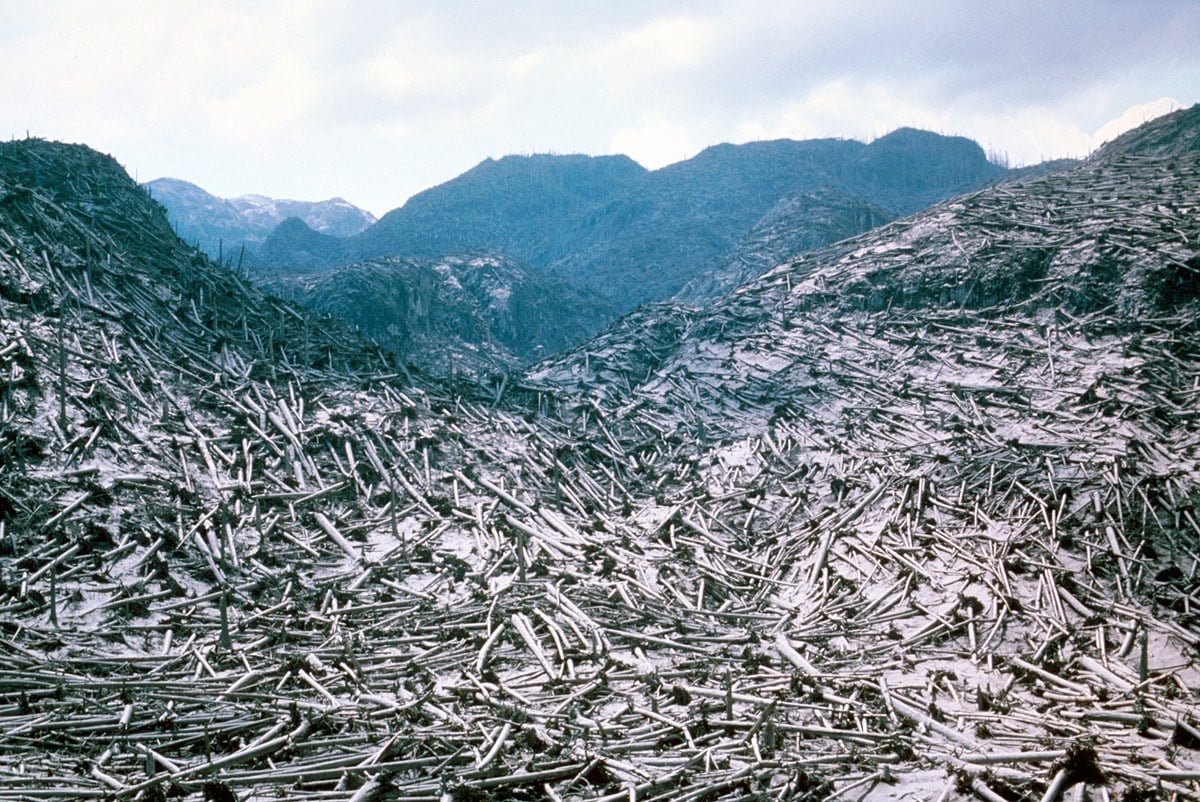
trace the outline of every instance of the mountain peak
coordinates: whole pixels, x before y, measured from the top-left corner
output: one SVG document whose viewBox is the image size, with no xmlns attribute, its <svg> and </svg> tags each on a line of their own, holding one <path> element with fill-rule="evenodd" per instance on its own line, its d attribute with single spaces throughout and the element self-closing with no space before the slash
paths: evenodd
<svg viewBox="0 0 1200 802">
<path fill-rule="evenodd" d="M 315 202 L 280 199 L 254 193 L 228 198 L 217 197 L 191 182 L 173 178 L 161 178 L 145 183 L 156 199 L 163 204 L 182 239 L 197 242 L 204 251 L 215 257 L 219 254 L 229 255 L 245 247 L 249 253 L 255 253 L 279 223 L 290 217 L 299 217 L 315 230 L 328 236 L 346 237 L 360 232 L 375 222 L 374 215 L 339 198 Z"/>
<path fill-rule="evenodd" d="M 261 272 L 300 272 L 323 268 L 344 260 L 346 255 L 345 240 L 316 230 L 300 217 L 291 216 L 278 223 L 256 252 L 254 260 L 254 270 Z"/>
</svg>

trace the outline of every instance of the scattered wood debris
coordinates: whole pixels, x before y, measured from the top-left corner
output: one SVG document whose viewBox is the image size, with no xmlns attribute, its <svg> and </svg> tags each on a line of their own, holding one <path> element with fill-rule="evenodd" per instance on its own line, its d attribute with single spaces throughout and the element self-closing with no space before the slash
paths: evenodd
<svg viewBox="0 0 1200 802">
<path fill-rule="evenodd" d="M 1200 799 L 1197 640 L 1197 314 L 1197 156 L 1092 162 L 1072 174 L 976 194 L 778 269 L 705 312 L 650 313 L 531 375 L 496 404 L 397 376 L 385 358 L 335 326 L 268 297 L 173 240 L 162 216 L 113 162 L 83 149 L 28 140 L 0 149 L 0 799 L 607 799 Z"/>
</svg>

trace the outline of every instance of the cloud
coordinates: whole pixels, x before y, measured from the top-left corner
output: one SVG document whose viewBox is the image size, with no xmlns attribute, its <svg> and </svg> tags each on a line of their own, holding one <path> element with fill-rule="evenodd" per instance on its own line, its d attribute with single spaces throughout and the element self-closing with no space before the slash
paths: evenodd
<svg viewBox="0 0 1200 802">
<path fill-rule="evenodd" d="M 1124 112 L 1108 121 L 1097 129 L 1091 138 L 1091 146 L 1093 150 L 1114 139 L 1121 134 L 1157 117 L 1180 108 L 1183 105 L 1173 98 L 1165 97 L 1129 106 Z"/>
<path fill-rule="evenodd" d="M 649 166 L 671 163 L 719 141 L 825 136 L 871 138 L 905 124 L 969 136 L 1018 163 L 1069 154 L 1082 156 L 1119 128 L 1161 109 L 1165 98 L 1195 103 L 1200 85 L 1200 4 L 1157 0 L 1133 4 L 1112 0 L 1021 0 L 983 5 L 947 0 L 817 0 L 788 4 L 765 0 L 649 0 L 631 6 L 523 0 L 501 5 L 454 0 L 432 5 L 376 0 L 342 3 L 331 0 L 174 0 L 0 2 L 0 106 L 12 131 L 86 142 L 113 153 L 146 177 L 165 174 L 187 178 L 223 195 L 254 191 L 315 199 L 337 194 L 381 212 L 488 157 L 523 152 L 625 152 Z"/>
<path fill-rule="evenodd" d="M 320 72 L 309 58 L 318 34 L 308 4 L 266 3 L 255 14 L 235 6 L 202 2 L 97 4 L 84 2 L 48 5 L 40 19 L 22 39 L 5 48 L 0 75 L 23 74 L 20 82 L 3 81 L 7 97 L 52 133 L 66 131 L 123 138 L 152 137 L 178 126 L 196 136 L 211 135 L 241 139 L 278 134 L 307 114 Z"/>
<path fill-rule="evenodd" d="M 639 28 L 627 31 L 609 40 L 599 40 L 589 48 L 585 58 L 591 67 L 617 79 L 621 83 L 654 79 L 660 73 L 682 70 L 700 65 L 717 37 L 712 23 L 682 16 L 675 17 L 655 20 Z"/>
<path fill-rule="evenodd" d="M 619 130 L 613 137 L 609 152 L 628 155 L 643 166 L 652 170 L 694 156 L 697 149 L 684 126 L 672 123 L 659 115 L 646 115 L 639 125 Z"/>
<path fill-rule="evenodd" d="M 1181 65 L 1198 63 L 1194 43 L 1200 35 L 1200 7 L 1178 2 L 1117 3 L 1033 2 L 1025 1 L 968 5 L 954 0 L 927 0 L 923 2 L 812 2 L 778 7 L 763 0 L 748 0 L 727 10 L 714 23 L 723 34 L 707 80 L 697 83 L 697 90 L 718 98 L 725 108 L 752 108 L 785 102 L 831 80 L 878 80 L 902 88 L 912 80 L 935 83 L 943 100 L 975 94 L 999 105 L 1056 103 L 1092 85 L 1113 82 L 1135 65 L 1146 65 L 1175 73 Z"/>
</svg>

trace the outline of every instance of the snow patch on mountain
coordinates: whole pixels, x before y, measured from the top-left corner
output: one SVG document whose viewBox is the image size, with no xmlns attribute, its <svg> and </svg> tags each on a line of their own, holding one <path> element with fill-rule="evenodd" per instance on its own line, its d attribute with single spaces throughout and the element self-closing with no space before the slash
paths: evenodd
<svg viewBox="0 0 1200 802">
<path fill-rule="evenodd" d="M 376 221 L 374 215 L 338 197 L 316 202 L 272 198 L 261 194 L 249 194 L 233 198 L 220 198 L 189 182 L 172 178 L 160 178 L 143 185 L 167 211 L 168 219 L 180 237 L 196 244 L 212 257 L 241 259 L 245 252 L 254 253 L 279 225 L 290 218 L 298 218 L 314 231 L 333 237 L 349 237 L 364 230 Z"/>
</svg>

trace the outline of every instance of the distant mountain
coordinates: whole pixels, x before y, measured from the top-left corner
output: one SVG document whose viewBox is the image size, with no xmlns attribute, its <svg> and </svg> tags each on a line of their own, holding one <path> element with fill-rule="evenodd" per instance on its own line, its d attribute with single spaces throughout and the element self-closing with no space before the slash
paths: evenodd
<svg viewBox="0 0 1200 802">
<path fill-rule="evenodd" d="M 572 249 L 574 244 L 563 236 L 565 228 L 644 176 L 647 171 L 626 156 L 536 155 L 527 157 L 507 156 L 498 160 L 489 159 L 450 182 L 413 196 L 402 208 L 385 214 L 379 223 L 355 238 L 351 249 L 357 257 L 388 255 L 435 257 L 449 252 L 476 249 L 496 250 L 543 267 Z"/>
<path fill-rule="evenodd" d="M 330 236 L 347 237 L 364 230 L 376 221 L 374 215 L 340 198 L 334 198 L 318 202 L 273 199 L 262 195 L 252 194 L 229 199 L 229 203 L 237 209 L 247 221 L 265 230 L 270 230 L 283 221 L 290 218 L 299 218 L 316 231 Z"/>
<path fill-rule="evenodd" d="M 612 320 L 620 310 L 602 293 L 567 278 L 549 275 L 534 265 L 551 261 L 565 242 L 560 235 L 573 219 L 647 172 L 628 157 L 513 156 L 485 162 L 446 185 L 423 192 L 358 236 L 346 240 L 320 233 L 295 217 L 280 224 L 255 256 L 254 269 L 266 286 L 317 311 L 331 313 L 399 354 L 404 360 L 438 376 L 466 374 L 478 378 L 499 370 L 510 370 L 582 342 Z"/>
<path fill-rule="evenodd" d="M 554 272 L 575 277 L 612 295 L 622 309 L 671 296 L 690 281 L 728 263 L 736 246 L 784 196 L 828 187 L 884 209 L 885 217 L 907 215 L 939 200 L 999 180 L 1006 170 L 989 162 L 981 148 L 970 140 L 903 128 L 868 145 L 850 140 L 773 141 L 711 147 L 689 160 L 657 170 L 576 231 L 579 244 L 570 255 L 550 266 Z"/>
<path fill-rule="evenodd" d="M 737 244 L 782 200 L 797 193 L 836 192 L 880 209 L 873 221 L 908 214 L 941 199 L 999 180 L 1007 171 L 987 161 L 983 150 L 971 140 L 903 128 L 869 144 L 847 140 L 773 141 L 711 147 L 689 160 L 650 172 L 626 157 L 540 156 L 489 159 L 457 178 L 419 194 L 338 249 L 325 248 L 317 258 L 312 249 L 285 238 L 267 244 L 258 255 L 259 264 L 285 270 L 294 265 L 311 267 L 325 257 L 327 265 L 384 256 L 431 257 L 463 250 L 483 249 L 510 254 L 539 268 L 589 286 L 609 297 L 624 312 L 642 303 L 669 298 L 690 281 L 730 263 Z M 819 230 L 807 235 L 797 231 L 794 240 L 822 243 L 835 234 L 818 215 L 804 213 Z"/>
<path fill-rule="evenodd" d="M 376 221 L 373 215 L 340 198 L 316 202 L 273 199 L 262 195 L 247 195 L 229 199 L 220 198 L 189 182 L 172 178 L 162 178 L 148 182 L 144 185 L 167 211 L 168 218 L 182 240 L 196 243 L 212 257 L 238 258 L 243 243 L 251 254 L 264 242 L 277 225 L 291 217 L 299 218 L 315 231 L 332 236 L 345 237 L 358 233 Z"/>
<path fill-rule="evenodd" d="M 347 242 L 341 261 L 355 261 L 381 256 L 433 258 L 449 253 L 476 250 L 498 251 L 542 267 L 563 255 L 572 245 L 563 233 L 574 221 L 646 173 L 646 170 L 626 156 L 536 155 L 527 157 L 509 156 L 496 160 L 490 158 L 455 179 L 413 196 L 404 206 L 385 215 L 378 223 Z M 269 242 L 259 253 L 257 263 L 260 268 L 289 269 L 297 262 L 293 242 L 285 239 Z M 340 260 L 334 256 L 323 264 L 331 267 Z"/>
<path fill-rule="evenodd" d="M 543 274 L 505 255 L 470 253 L 431 259 L 379 258 L 332 271 L 295 275 L 279 274 L 265 280 L 264 287 L 282 297 L 299 302 L 317 312 L 332 314 L 424 372 L 443 377 L 464 375 L 477 380 L 526 365 L 546 355 L 573 347 L 600 330 L 615 317 L 615 308 L 598 293 Z"/>
<path fill-rule="evenodd" d="M 982 148 L 973 140 L 959 136 L 948 136 L 911 128 L 901 128 L 875 140 L 861 150 L 846 168 L 846 185 L 853 194 L 866 198 L 903 216 L 916 212 L 938 201 L 979 187 L 1002 178 L 1006 173 L 1006 169 L 989 161 Z"/>
</svg>

